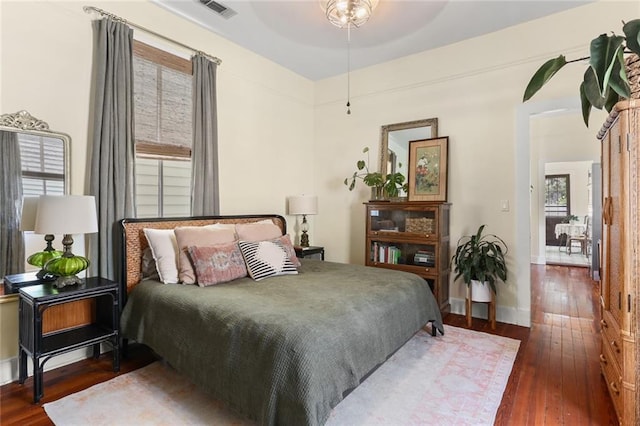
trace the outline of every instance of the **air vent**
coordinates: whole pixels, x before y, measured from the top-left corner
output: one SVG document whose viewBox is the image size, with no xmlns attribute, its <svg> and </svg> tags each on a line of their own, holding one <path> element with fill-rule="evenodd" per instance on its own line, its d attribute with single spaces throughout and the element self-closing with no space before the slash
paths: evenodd
<svg viewBox="0 0 640 426">
<path fill-rule="evenodd" d="M 213 0 L 199 0 L 199 2 L 226 19 L 228 19 L 237 14 L 237 12 L 226 6 L 220 3 Z"/>
</svg>

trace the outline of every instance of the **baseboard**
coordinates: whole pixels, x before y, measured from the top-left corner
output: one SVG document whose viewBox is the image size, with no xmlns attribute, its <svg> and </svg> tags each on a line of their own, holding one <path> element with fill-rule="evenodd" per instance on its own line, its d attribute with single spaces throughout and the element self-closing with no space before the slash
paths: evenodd
<svg viewBox="0 0 640 426">
<path fill-rule="evenodd" d="M 511 307 L 505 307 L 498 305 L 496 309 L 496 321 L 520 326 L 531 327 L 530 310 L 522 310 Z M 472 316 L 475 318 L 479 318 L 488 319 L 488 305 L 483 303 L 474 303 L 472 306 Z M 461 315 L 465 315 L 465 299 L 459 298 L 450 298 L 451 308 L 452 313 Z"/>
<path fill-rule="evenodd" d="M 546 257 L 544 256 L 531 256 L 531 263 L 533 264 L 537 264 L 542 265 L 546 264 Z"/>
<path fill-rule="evenodd" d="M 47 371 L 67 365 L 91 357 L 93 353 L 91 348 L 81 348 L 81 349 L 57 356 L 52 358 L 46 362 L 44 370 Z M 18 380 L 18 357 L 7 358 L 9 359 L 0 360 L 0 385 L 2 385 L 13 382 Z M 28 376 L 33 375 L 33 364 L 30 358 L 27 362 Z"/>
</svg>

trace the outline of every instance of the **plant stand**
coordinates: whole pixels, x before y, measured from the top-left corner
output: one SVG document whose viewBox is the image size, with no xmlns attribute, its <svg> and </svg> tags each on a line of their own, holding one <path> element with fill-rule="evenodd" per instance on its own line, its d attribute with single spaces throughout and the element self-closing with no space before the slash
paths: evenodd
<svg viewBox="0 0 640 426">
<path fill-rule="evenodd" d="M 491 300 L 487 302 L 478 302 L 472 300 L 472 286 L 468 284 L 467 289 L 465 308 L 465 311 L 467 323 L 467 327 L 471 328 L 472 322 L 472 303 L 486 303 L 488 306 L 488 320 L 490 324 L 491 329 L 494 330 L 496 329 L 496 308 L 495 293 L 491 291 Z"/>
</svg>

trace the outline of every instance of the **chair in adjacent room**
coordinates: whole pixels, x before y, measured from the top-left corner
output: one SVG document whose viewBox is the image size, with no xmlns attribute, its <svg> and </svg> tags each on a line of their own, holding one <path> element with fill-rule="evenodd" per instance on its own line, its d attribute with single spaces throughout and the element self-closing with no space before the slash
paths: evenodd
<svg viewBox="0 0 640 426">
<path fill-rule="evenodd" d="M 567 242 L 567 253 L 572 255 L 572 250 L 575 254 L 575 248 L 579 248 L 582 255 L 588 255 L 588 250 L 591 244 L 590 225 L 590 217 L 585 215 L 585 230 L 583 234 L 575 236 L 569 236 Z"/>
</svg>

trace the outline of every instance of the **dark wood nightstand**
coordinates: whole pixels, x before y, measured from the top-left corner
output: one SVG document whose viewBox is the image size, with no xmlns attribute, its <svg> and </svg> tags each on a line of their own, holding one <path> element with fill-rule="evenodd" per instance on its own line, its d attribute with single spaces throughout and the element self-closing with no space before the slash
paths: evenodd
<svg viewBox="0 0 640 426">
<path fill-rule="evenodd" d="M 23 384 L 27 377 L 27 356 L 32 357 L 34 368 L 33 380 L 34 400 L 36 404 L 44 395 L 43 377 L 44 365 L 51 357 L 92 345 L 95 359 L 100 355 L 100 343 L 109 343 L 113 349 L 113 370 L 117 372 L 120 367 L 119 339 L 120 317 L 119 284 L 107 279 L 94 277 L 84 279 L 81 284 L 65 287 L 58 289 L 50 283 L 19 288 L 19 383 Z M 43 314 L 49 307 L 86 299 L 95 299 L 95 314 L 93 323 L 69 329 L 58 330 L 43 334 Z"/>
<path fill-rule="evenodd" d="M 311 246 L 307 247 L 295 246 L 296 255 L 298 258 L 317 257 L 317 255 L 320 255 L 320 259 L 324 261 L 324 247 L 318 246 Z"/>
</svg>

